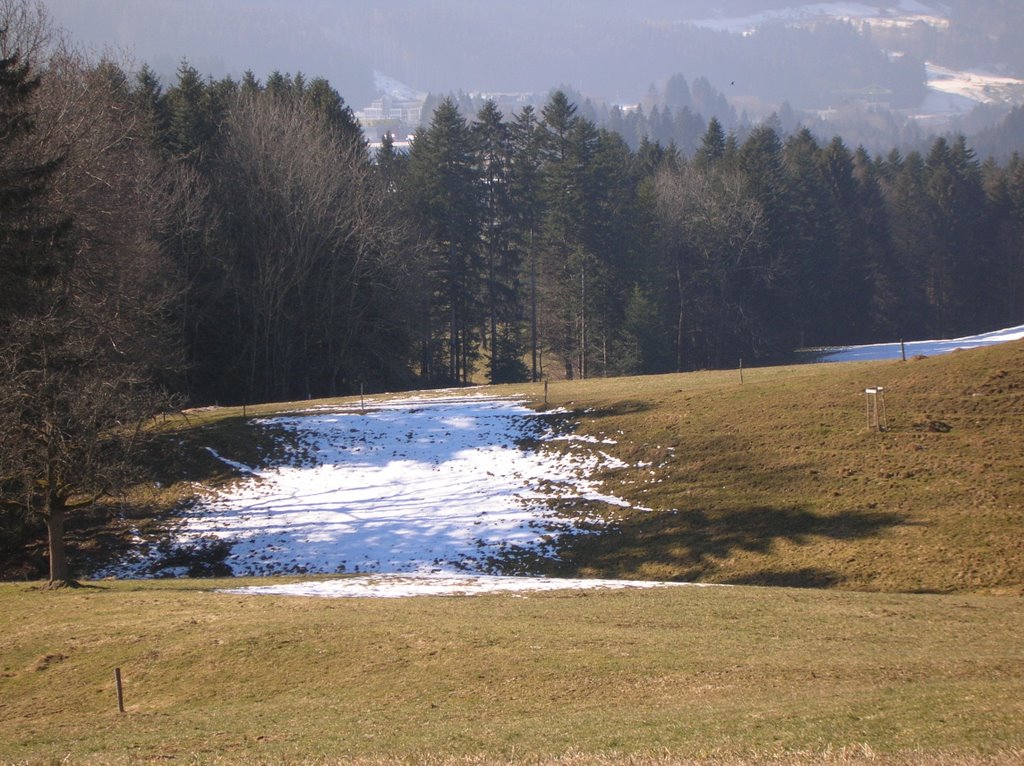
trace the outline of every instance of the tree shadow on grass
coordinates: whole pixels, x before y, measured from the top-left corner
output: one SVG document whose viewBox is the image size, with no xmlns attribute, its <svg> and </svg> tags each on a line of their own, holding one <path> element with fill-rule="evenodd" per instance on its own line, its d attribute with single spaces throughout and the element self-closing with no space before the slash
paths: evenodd
<svg viewBox="0 0 1024 766">
<path fill-rule="evenodd" d="M 552 411 L 540 411 L 537 416 L 526 421 L 523 427 L 524 438 L 520 444 L 538 444 L 553 431 L 563 436 L 575 434 L 580 428 L 581 420 L 586 419 L 595 421 L 604 418 L 643 413 L 652 409 L 652 404 L 633 400 L 626 400 L 602 408 L 573 408 L 575 403 L 569 402 Z"/>
<path fill-rule="evenodd" d="M 562 554 L 561 575 L 596 570 L 607 576 L 635 577 L 645 571 L 664 572 L 663 578 L 681 581 L 716 581 L 740 584 L 781 585 L 792 587 L 827 587 L 843 583 L 843 572 L 815 567 L 807 567 L 790 571 L 780 567 L 734 578 L 719 579 L 715 576 L 730 557 L 741 552 L 769 555 L 778 543 L 806 544 L 816 539 L 855 540 L 876 536 L 884 530 L 905 523 L 899 514 L 854 511 L 828 515 L 813 513 L 801 507 L 773 507 L 762 506 L 713 512 L 701 510 L 631 514 L 601 534 L 569 540 Z"/>
<path fill-rule="evenodd" d="M 734 585 L 746 585 L 776 587 L 803 588 L 827 588 L 840 585 L 847 579 L 838 573 L 823 569 L 811 567 L 807 567 L 789 571 L 780 571 L 764 570 L 757 572 L 725 579 L 724 583 Z"/>
<path fill-rule="evenodd" d="M 606 417 L 612 417 L 637 414 L 647 412 L 653 409 L 653 405 L 649 402 L 637 400 L 622 400 L 608 406 L 577 412 L 576 414 L 592 419 L 598 419 Z"/>
</svg>

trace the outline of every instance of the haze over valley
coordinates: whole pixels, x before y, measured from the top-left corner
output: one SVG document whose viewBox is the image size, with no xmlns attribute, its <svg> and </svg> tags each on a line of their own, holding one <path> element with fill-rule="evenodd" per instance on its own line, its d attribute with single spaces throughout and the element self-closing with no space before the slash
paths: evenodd
<svg viewBox="0 0 1024 766">
<path fill-rule="evenodd" d="M 118 49 L 151 66 L 167 85 L 184 58 L 205 75 L 239 78 L 249 69 L 261 80 L 276 71 L 326 77 L 360 116 L 370 141 L 389 130 L 399 136 L 428 121 L 439 96 L 458 93 L 468 108 L 492 96 L 507 113 L 525 103 L 542 104 L 553 88 L 565 89 L 598 124 L 608 124 L 641 108 L 648 118 L 655 106 L 676 116 L 684 108 L 698 120 L 691 128 L 618 127 L 628 141 L 673 139 L 685 150 L 712 116 L 731 129 L 776 117 L 785 131 L 806 125 L 822 138 L 843 134 L 846 143 L 885 153 L 891 147 L 920 148 L 936 133 L 965 132 L 982 155 L 1008 156 L 1020 134 L 1022 118 L 1010 110 L 1024 103 L 1024 56 L 1018 43 L 1024 34 L 1024 8 L 996 0 L 939 2 L 935 0 L 800 2 L 781 0 L 722 0 L 713 4 L 694 1 L 642 0 L 628 4 L 606 0 L 547 3 L 531 0 L 508 4 L 398 0 L 385 4 L 340 4 L 321 0 L 281 3 L 274 0 L 204 2 L 116 0 L 48 0 L 47 7 L 74 40 L 99 50 Z M 381 111 L 397 102 L 411 104 L 399 120 L 381 119 Z"/>
</svg>

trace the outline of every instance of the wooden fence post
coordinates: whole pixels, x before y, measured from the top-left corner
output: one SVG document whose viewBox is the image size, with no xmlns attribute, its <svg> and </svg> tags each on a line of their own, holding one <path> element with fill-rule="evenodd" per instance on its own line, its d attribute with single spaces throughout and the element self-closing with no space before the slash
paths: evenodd
<svg viewBox="0 0 1024 766">
<path fill-rule="evenodd" d="M 876 430 L 880 432 L 884 431 L 888 429 L 888 425 L 884 399 L 884 387 L 865 388 L 866 416 L 868 430 Z"/>
<path fill-rule="evenodd" d="M 118 709 L 119 713 L 125 713 L 122 679 L 120 668 L 115 668 L 115 681 Z"/>
</svg>

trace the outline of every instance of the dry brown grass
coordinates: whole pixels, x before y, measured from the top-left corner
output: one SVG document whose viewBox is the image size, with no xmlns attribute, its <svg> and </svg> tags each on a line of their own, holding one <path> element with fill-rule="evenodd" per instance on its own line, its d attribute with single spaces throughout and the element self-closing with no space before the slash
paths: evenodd
<svg viewBox="0 0 1024 766">
<path fill-rule="evenodd" d="M 235 581 L 107 582 L 57 593 L 15 584 L 0 585 L 0 761 L 127 763 L 139 762 L 304 763 L 637 763 L 780 763 L 1010 763 L 1024 746 L 1024 645 L 1019 641 L 1024 605 L 1019 597 L 907 595 L 738 587 L 441 598 L 341 600 L 233 595 L 214 591 Z M 113 684 L 113 667 L 123 669 L 127 714 L 117 714 Z"/>
<path fill-rule="evenodd" d="M 559 383 L 550 385 L 549 402 L 574 410 L 580 432 L 618 440 L 606 450 L 637 467 L 607 473 L 607 488 L 653 510 L 627 514 L 616 520 L 615 532 L 577 544 L 561 572 L 575 574 L 893 591 L 1024 593 L 1024 551 L 1019 533 L 1024 523 L 1024 341 L 995 347 L 912 361 L 825 365 L 747 370 L 742 386 L 737 372 Z M 881 434 L 866 428 L 864 388 L 883 385 L 890 428 Z"/>
<path fill-rule="evenodd" d="M 714 766 L 911 766 L 999 766 L 1024 762 L 1024 659 L 1020 637 L 1024 631 L 1024 342 L 903 363 L 848 364 L 747 370 L 742 386 L 735 372 L 557 383 L 549 387 L 550 404 L 569 408 L 580 431 L 617 440 L 601 447 L 634 465 L 605 475 L 609 489 L 653 509 L 621 515 L 610 532 L 567 549 L 566 573 L 767 585 L 827 586 L 828 590 L 746 587 L 389 602 L 237 597 L 214 593 L 214 581 L 111 583 L 61 593 L 0 584 L 0 764 L 159 763 L 483 766 L 572 766 L 710 764 Z M 234 477 L 202 448 L 210 445 L 243 462 L 263 461 L 277 443 L 231 411 L 192 412 L 184 430 L 168 422 L 176 448 L 161 458 L 162 486 L 140 487 L 126 529 L 169 501 Z M 882 434 L 865 429 L 862 390 L 883 385 L 892 428 Z M 125 669 L 129 713 L 112 712 L 112 667 Z M 535 385 L 494 389 L 541 397 Z M 906 595 L 915 590 L 955 595 Z"/>
<path fill-rule="evenodd" d="M 199 758 L 182 761 L 213 766 L 627 766 L 1017 766 L 1024 761 L 1024 751 L 1004 751 L 988 755 L 912 752 L 889 755 L 875 754 L 868 746 L 816 752 L 801 752 L 781 754 L 756 754 L 737 756 L 709 754 L 688 758 L 666 755 L 644 755 L 620 753 L 591 754 L 575 752 L 543 757 L 514 756 L 497 758 L 489 755 L 459 757 L 428 755 L 404 758 L 387 757 L 327 758 L 280 760 L 219 758 Z M 86 764 L 93 765 L 176 762 L 176 758 L 123 758 L 111 759 L 105 756 L 80 759 L 0 761 L 3 766 L 31 766 L 63 764 Z"/>
</svg>

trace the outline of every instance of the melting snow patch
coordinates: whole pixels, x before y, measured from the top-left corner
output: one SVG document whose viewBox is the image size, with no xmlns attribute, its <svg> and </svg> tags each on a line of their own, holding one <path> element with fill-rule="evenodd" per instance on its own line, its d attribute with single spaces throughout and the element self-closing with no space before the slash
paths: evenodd
<svg viewBox="0 0 1024 766">
<path fill-rule="evenodd" d="M 544 449 L 543 442 L 559 436 L 549 420 L 517 401 L 478 394 L 412 396 L 338 408 L 293 413 L 262 421 L 293 433 L 297 448 L 283 464 L 255 470 L 209 451 L 244 474 L 234 486 L 200 502 L 182 517 L 169 546 L 139 547 L 134 559 L 93 574 L 99 576 L 160 576 L 191 555 L 203 565 L 239 575 L 432 572 L 493 574 L 528 572 L 531 559 L 556 557 L 559 540 L 567 535 L 588 534 L 601 527 L 602 511 L 629 506 L 625 500 L 601 492 L 594 474 L 626 465 L 603 452 L 575 445 L 571 452 Z M 561 514 L 555 506 L 570 503 L 572 515 Z"/>
<path fill-rule="evenodd" d="M 953 339 L 906 342 L 903 350 L 900 343 L 892 343 L 844 347 L 830 347 L 808 350 L 802 353 L 811 361 L 831 362 L 842 361 L 867 361 L 900 359 L 904 350 L 908 358 L 917 355 L 931 356 L 945 354 L 960 349 L 971 349 L 1024 339 L 1024 324 L 1001 330 Z"/>
<path fill-rule="evenodd" d="M 552 441 L 560 441 L 577 442 L 593 444 L 601 444 L 614 445 L 618 443 L 616 440 L 605 438 L 604 439 L 590 435 L 568 434 L 570 435 L 555 436 L 550 439 Z"/>
<path fill-rule="evenodd" d="M 210 447 L 205 447 L 206 451 L 210 453 L 213 457 L 243 474 L 255 474 L 256 472 L 250 466 L 226 458 Z"/>
</svg>

